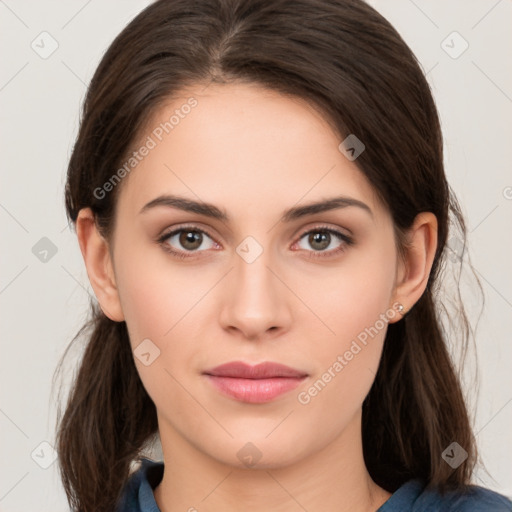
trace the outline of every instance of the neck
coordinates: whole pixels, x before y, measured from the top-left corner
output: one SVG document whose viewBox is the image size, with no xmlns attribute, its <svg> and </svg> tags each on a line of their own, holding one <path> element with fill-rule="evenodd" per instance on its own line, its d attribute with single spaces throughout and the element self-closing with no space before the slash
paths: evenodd
<svg viewBox="0 0 512 512">
<path fill-rule="evenodd" d="M 161 512 L 176 512 L 200 510 L 206 512 L 230 512 L 239 511 L 242 504 L 245 512 L 290 512 L 300 510 L 322 510 L 326 512 L 375 512 L 391 495 L 373 482 L 364 464 L 361 435 L 361 413 L 359 412 L 336 440 L 322 450 L 285 467 L 270 467 L 262 469 L 236 467 L 219 462 L 187 442 L 168 424 L 164 425 L 159 417 L 161 439 L 165 464 L 163 479 L 153 493 Z"/>
</svg>

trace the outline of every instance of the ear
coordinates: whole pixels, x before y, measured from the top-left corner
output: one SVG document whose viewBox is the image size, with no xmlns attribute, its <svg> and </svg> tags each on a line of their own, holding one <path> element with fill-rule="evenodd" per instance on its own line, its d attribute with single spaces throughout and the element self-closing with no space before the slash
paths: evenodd
<svg viewBox="0 0 512 512">
<path fill-rule="evenodd" d="M 416 216 L 413 224 L 407 234 L 407 245 L 405 249 L 405 253 L 398 266 L 396 283 L 394 291 L 394 303 L 398 302 L 404 306 L 403 314 L 407 313 L 420 298 L 426 289 L 437 246 L 437 233 L 438 225 L 436 216 L 430 212 L 422 212 Z M 400 321 L 400 315 L 396 315 L 390 322 Z"/>
<path fill-rule="evenodd" d="M 85 208 L 80 210 L 77 218 L 76 225 L 77 236 L 86 267 L 89 280 L 102 310 L 107 317 L 114 321 L 120 322 L 124 320 L 124 316 L 122 311 L 118 292 L 108 243 L 101 235 L 97 228 L 94 215 L 90 208 Z"/>
</svg>

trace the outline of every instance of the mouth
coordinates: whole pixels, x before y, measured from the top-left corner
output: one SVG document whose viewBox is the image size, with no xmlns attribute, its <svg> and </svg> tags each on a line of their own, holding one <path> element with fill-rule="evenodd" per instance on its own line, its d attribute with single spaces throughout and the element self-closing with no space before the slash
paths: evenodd
<svg viewBox="0 0 512 512">
<path fill-rule="evenodd" d="M 287 392 L 291 391 L 307 378 L 308 374 L 299 370 L 277 363 L 267 362 L 252 366 L 242 362 L 236 361 L 218 366 L 203 373 L 216 390 L 236 400 L 248 403 L 263 403 L 268 402 Z"/>
</svg>

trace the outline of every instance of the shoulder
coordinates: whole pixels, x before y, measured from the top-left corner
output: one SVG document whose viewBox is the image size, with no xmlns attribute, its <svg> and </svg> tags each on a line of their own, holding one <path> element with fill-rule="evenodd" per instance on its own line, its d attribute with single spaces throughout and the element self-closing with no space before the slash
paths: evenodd
<svg viewBox="0 0 512 512">
<path fill-rule="evenodd" d="M 512 512 L 512 501 L 503 495 L 486 488 L 474 485 L 463 491 L 450 491 L 442 494 L 434 489 L 427 489 L 420 480 L 411 480 L 400 487 L 377 512 L 385 512 L 406 511 L 418 512 Z"/>
<path fill-rule="evenodd" d="M 443 506 L 443 510 L 457 512 L 512 512 L 512 502 L 503 495 L 489 489 L 478 486 L 471 486 L 466 492 L 460 492 L 454 491 L 441 495 L 433 491 L 427 492 L 425 498 L 426 504 L 430 500 L 434 506 L 433 510 L 436 510 L 435 505 L 438 504 Z"/>
<path fill-rule="evenodd" d="M 115 512 L 159 512 L 155 501 L 154 500 L 153 490 L 160 482 L 163 476 L 164 464 L 161 462 L 157 462 L 146 458 L 142 458 L 139 466 L 129 477 L 124 487 Z"/>
</svg>

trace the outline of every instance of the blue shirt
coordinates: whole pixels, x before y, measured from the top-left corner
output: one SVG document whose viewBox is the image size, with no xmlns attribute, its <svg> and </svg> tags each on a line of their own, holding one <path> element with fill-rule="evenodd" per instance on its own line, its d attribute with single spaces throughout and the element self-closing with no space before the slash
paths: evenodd
<svg viewBox="0 0 512 512">
<path fill-rule="evenodd" d="M 469 493 L 452 492 L 442 496 L 432 491 L 424 491 L 424 486 L 420 480 L 410 480 L 399 488 L 376 512 L 512 512 L 512 502 L 503 495 L 479 486 L 472 486 Z M 162 481 L 164 464 L 143 458 L 141 467 L 131 475 L 124 489 L 120 505 L 116 512 L 160 512 L 155 500 L 153 490 Z"/>
</svg>

